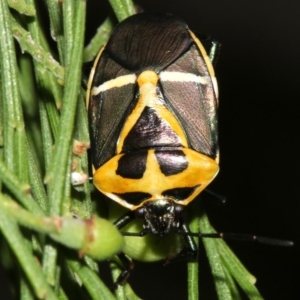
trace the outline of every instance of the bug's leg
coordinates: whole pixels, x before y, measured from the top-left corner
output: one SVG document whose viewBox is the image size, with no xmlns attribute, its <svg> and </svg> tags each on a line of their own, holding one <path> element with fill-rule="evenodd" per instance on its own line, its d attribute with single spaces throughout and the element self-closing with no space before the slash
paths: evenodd
<svg viewBox="0 0 300 300">
<path fill-rule="evenodd" d="M 118 277 L 115 283 L 114 284 L 114 289 L 116 289 L 120 284 L 121 286 L 124 285 L 127 281 L 129 276 L 134 268 L 134 262 L 127 256 L 123 253 L 121 253 L 117 255 L 124 268 L 120 275 Z"/>
<path fill-rule="evenodd" d="M 132 221 L 136 218 L 134 212 L 132 211 L 130 211 L 128 212 L 115 221 L 114 222 L 113 224 L 117 227 L 116 228 L 120 229 L 122 228 Z"/>
<path fill-rule="evenodd" d="M 182 234 L 185 243 L 185 247 L 184 248 L 179 254 L 179 255 L 183 255 L 186 260 L 195 260 L 198 256 L 198 247 L 193 237 L 189 235 L 191 232 L 188 225 L 184 222 L 183 221 L 181 228 L 183 235 Z"/>
<path fill-rule="evenodd" d="M 188 261 L 193 261 L 197 259 L 198 255 L 198 247 L 195 241 L 193 236 L 190 235 L 191 232 L 188 225 L 184 222 L 183 221 L 178 231 L 179 234 L 181 234 L 185 244 L 185 247 L 180 251 L 176 257 L 169 259 L 168 257 L 164 264 L 167 264 L 171 262 Z"/>
<path fill-rule="evenodd" d="M 204 46 L 207 51 L 208 55 L 213 66 L 215 66 L 219 56 L 220 52 L 221 44 L 216 40 L 209 35 L 201 34 L 197 34 L 197 36 L 201 42 Z"/>
<path fill-rule="evenodd" d="M 119 253 L 118 256 L 124 268 L 122 272 L 119 276 L 114 284 L 114 289 L 115 289 L 120 285 L 124 285 L 126 282 L 131 273 L 134 268 L 134 264 L 132 260 L 127 256 L 123 253 Z M 115 221 L 114 224 L 116 228 L 121 229 L 133 220 L 135 219 L 135 215 L 134 212 L 130 211 L 129 212 L 125 214 Z"/>
<path fill-rule="evenodd" d="M 218 41 L 210 39 L 212 40 L 210 42 L 211 44 L 209 52 L 209 57 L 213 66 L 215 66 L 219 56 L 220 52 L 221 45 Z"/>
</svg>

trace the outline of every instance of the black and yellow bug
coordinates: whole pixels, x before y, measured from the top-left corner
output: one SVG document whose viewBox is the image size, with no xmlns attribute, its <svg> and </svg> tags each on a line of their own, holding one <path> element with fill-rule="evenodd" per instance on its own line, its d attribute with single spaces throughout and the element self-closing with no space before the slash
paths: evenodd
<svg viewBox="0 0 300 300">
<path fill-rule="evenodd" d="M 217 122 L 218 95 L 216 79 L 211 61 L 199 39 L 191 32 L 185 22 L 172 15 L 143 13 L 132 16 L 116 26 L 107 44 L 102 48 L 95 61 L 88 84 L 88 104 L 91 139 L 92 159 L 94 170 L 93 180 L 96 187 L 105 195 L 127 211 L 113 223 L 119 229 L 126 229 L 130 232 L 122 232 L 127 240 L 124 252 L 137 260 L 152 261 L 175 256 L 181 251 L 192 257 L 197 256 L 197 247 L 192 236 L 223 237 L 223 234 L 199 234 L 191 233 L 183 217 L 186 206 L 198 196 L 215 177 L 219 170 Z M 227 238 L 238 238 L 285 246 L 293 244 L 288 241 L 282 241 L 247 235 L 228 234 Z M 164 243 L 151 244 L 154 251 L 150 251 L 148 242 L 153 236 L 164 237 Z M 132 232 L 131 224 L 137 219 L 142 220 L 142 224 L 138 232 Z M 133 244 L 129 236 L 144 236 Z M 183 236 L 178 242 L 178 235 Z M 213 50 L 209 56 L 213 58 Z"/>
<path fill-rule="evenodd" d="M 91 136 L 92 159 L 94 168 L 94 184 L 102 193 L 130 211 L 114 223 L 120 229 L 136 218 L 143 219 L 143 229 L 135 235 L 143 236 L 149 232 L 163 237 L 171 232 L 185 233 L 183 239 L 189 250 L 190 255 L 196 255 L 197 247 L 192 237 L 188 235 L 189 229 L 182 217 L 186 207 L 217 175 L 219 168 L 217 125 L 217 85 L 212 64 L 201 43 L 182 20 L 172 15 L 143 13 L 132 16 L 116 26 L 108 42 L 101 50 L 95 61 L 88 85 L 89 117 Z M 143 260 L 157 260 L 171 250 L 168 249 L 157 255 L 143 255 Z M 141 254 L 131 255 L 141 260 Z"/>
<path fill-rule="evenodd" d="M 119 228 L 135 217 L 144 218 L 144 230 L 159 235 L 164 235 L 172 231 L 182 230 L 181 214 L 184 209 L 214 178 L 218 172 L 217 107 L 216 82 L 212 65 L 201 43 L 182 20 L 172 15 L 146 14 L 136 14 L 116 26 L 108 43 L 100 52 L 96 60 L 92 71 L 88 89 L 89 97 L 89 115 L 91 134 L 92 159 L 95 170 L 94 177 L 94 185 L 104 194 L 132 212 L 131 216 L 117 223 Z"/>
<path fill-rule="evenodd" d="M 175 256 L 184 248 L 189 256 L 195 257 L 198 250 L 188 226 L 183 218 L 184 209 L 217 175 L 219 168 L 217 124 L 217 85 L 212 64 L 202 44 L 190 30 L 184 21 L 172 15 L 143 13 L 132 16 L 116 26 L 108 42 L 100 51 L 94 63 L 88 85 L 88 106 L 91 137 L 91 153 L 94 170 L 93 182 L 101 192 L 127 210 L 125 214 L 117 219 L 114 223 L 119 229 L 126 227 L 126 235 L 145 237 L 134 241 L 127 236 L 124 251 L 132 258 L 145 261 L 153 261 Z M 164 238 L 164 243 L 152 243 L 151 250 L 149 246 L 155 235 Z M 141 228 L 137 229 L 133 225 L 136 218 L 142 220 Z M 171 233 L 181 233 L 183 238 Z"/>
</svg>

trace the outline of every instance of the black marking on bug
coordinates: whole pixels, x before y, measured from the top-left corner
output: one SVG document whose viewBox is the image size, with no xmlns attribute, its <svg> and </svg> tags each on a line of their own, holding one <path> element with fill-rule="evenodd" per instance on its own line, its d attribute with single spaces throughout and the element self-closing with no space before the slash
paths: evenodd
<svg viewBox="0 0 300 300">
<path fill-rule="evenodd" d="M 175 188 L 164 191 L 162 194 L 164 197 L 171 198 L 175 199 L 179 201 L 181 200 L 185 200 L 187 198 L 193 193 L 195 189 L 199 187 L 200 186 L 195 186 L 197 187 L 179 188 Z"/>
<path fill-rule="evenodd" d="M 118 167 L 116 171 L 116 174 L 121 176 L 125 178 L 139 179 L 142 178 L 146 168 L 147 150 L 137 152 L 124 154 L 119 160 L 118 163 Z"/>
<path fill-rule="evenodd" d="M 152 195 L 148 193 L 140 192 L 129 192 L 131 193 L 127 193 L 119 194 L 115 193 L 115 195 L 116 195 L 123 199 L 129 203 L 131 203 L 137 205 L 150 198 L 151 198 Z"/>
<path fill-rule="evenodd" d="M 124 152 L 137 150 L 138 149 L 149 148 L 166 146 L 171 147 L 177 147 L 181 146 L 180 140 L 176 134 L 168 124 L 161 118 L 157 114 L 153 108 L 146 106 L 143 111 L 140 117 L 134 126 L 128 134 L 124 142 L 122 150 Z"/>
<path fill-rule="evenodd" d="M 165 176 L 169 176 L 174 175 L 183 171 L 188 167 L 188 162 L 182 150 L 179 150 L 174 149 L 170 150 L 157 150 L 155 151 L 155 155 L 159 164 L 161 171 Z"/>
</svg>

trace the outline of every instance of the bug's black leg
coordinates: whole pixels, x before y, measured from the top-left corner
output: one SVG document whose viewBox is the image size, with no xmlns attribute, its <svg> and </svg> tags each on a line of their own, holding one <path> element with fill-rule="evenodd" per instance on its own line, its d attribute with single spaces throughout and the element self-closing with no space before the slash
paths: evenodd
<svg viewBox="0 0 300 300">
<path fill-rule="evenodd" d="M 124 269 L 117 279 L 115 283 L 114 284 L 114 289 L 116 289 L 120 284 L 121 286 L 124 285 L 127 281 L 129 276 L 134 268 L 134 262 L 127 256 L 123 253 L 120 253 L 118 256 L 124 268 Z"/>
<path fill-rule="evenodd" d="M 198 256 L 198 248 L 196 243 L 193 237 L 189 235 L 191 232 L 188 225 L 184 222 L 183 221 L 181 228 L 183 234 L 183 238 L 185 243 L 185 248 L 178 254 L 181 255 L 183 254 L 187 260 L 193 260 L 197 258 Z"/>
<path fill-rule="evenodd" d="M 188 225 L 184 222 L 183 221 L 178 231 L 179 234 L 182 234 L 183 239 L 185 244 L 185 246 L 179 253 L 175 258 L 168 259 L 165 261 L 165 265 L 171 262 L 188 261 L 193 261 L 197 259 L 198 255 L 198 248 L 193 236 L 190 236 L 191 232 Z"/>
<path fill-rule="evenodd" d="M 135 215 L 133 211 L 129 211 L 129 212 L 125 214 L 118 219 L 113 223 L 116 227 L 116 228 L 120 229 L 122 228 L 135 219 Z"/>
<path fill-rule="evenodd" d="M 122 272 L 119 276 L 114 284 L 114 288 L 115 290 L 118 286 L 119 285 L 124 285 L 127 281 L 127 280 L 131 273 L 134 268 L 134 264 L 132 260 L 123 253 L 120 253 L 118 256 L 124 268 Z M 129 212 L 125 214 L 114 222 L 114 225 L 119 229 L 123 228 L 125 226 L 133 220 L 135 219 L 135 215 L 134 212 L 130 211 Z M 139 233 L 127 233 L 123 234 L 125 235 L 144 236 L 148 231 L 149 230 L 143 230 Z"/>
</svg>

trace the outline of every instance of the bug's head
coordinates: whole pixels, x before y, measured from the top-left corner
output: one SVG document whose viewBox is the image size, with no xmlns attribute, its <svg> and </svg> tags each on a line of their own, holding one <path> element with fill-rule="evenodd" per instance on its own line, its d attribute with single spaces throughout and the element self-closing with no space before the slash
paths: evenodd
<svg viewBox="0 0 300 300">
<path fill-rule="evenodd" d="M 149 230 L 149 232 L 162 236 L 166 235 L 171 231 L 175 231 L 179 228 L 180 224 L 180 217 L 184 209 L 184 206 L 177 204 L 172 200 L 166 199 L 160 199 L 153 201 L 146 202 L 143 206 L 136 211 L 137 217 L 141 217 L 145 220 L 144 224 L 144 228 Z"/>
</svg>

